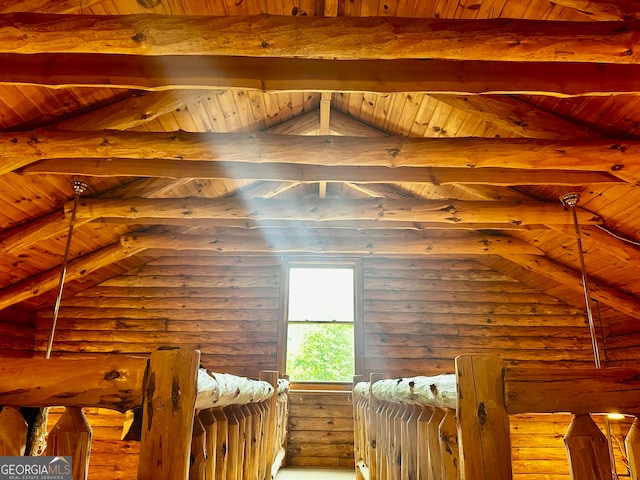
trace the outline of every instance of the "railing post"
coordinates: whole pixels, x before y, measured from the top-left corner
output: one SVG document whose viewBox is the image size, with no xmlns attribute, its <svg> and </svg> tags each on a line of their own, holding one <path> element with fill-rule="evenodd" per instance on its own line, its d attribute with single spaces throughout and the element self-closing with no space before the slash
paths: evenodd
<svg viewBox="0 0 640 480">
<path fill-rule="evenodd" d="M 51 456 L 72 456 L 72 464 L 73 480 L 80 480 L 87 479 L 90 459 L 92 430 L 83 413 L 81 407 L 66 407 L 65 411 L 51 431 L 47 440 L 46 455 Z"/>
<path fill-rule="evenodd" d="M 594 422 L 589 414 L 580 414 L 574 416 L 565 435 L 564 440 L 567 450 L 571 476 L 571 480 L 609 480 L 613 477 L 607 441 L 605 437 Z"/>
<path fill-rule="evenodd" d="M 195 413 L 195 403 L 197 392 L 197 381 L 200 352 L 196 350 L 161 350 L 152 352 L 145 381 L 143 397 L 143 419 L 141 449 L 138 470 L 138 480 L 184 480 L 188 478 L 192 432 Z"/>
<path fill-rule="evenodd" d="M 464 355 L 456 358 L 456 373 L 458 397 L 457 415 L 462 479 L 468 480 L 512 480 L 512 475 L 509 418 L 505 405 L 504 394 L 503 368 L 502 361 L 497 357 Z"/>
</svg>

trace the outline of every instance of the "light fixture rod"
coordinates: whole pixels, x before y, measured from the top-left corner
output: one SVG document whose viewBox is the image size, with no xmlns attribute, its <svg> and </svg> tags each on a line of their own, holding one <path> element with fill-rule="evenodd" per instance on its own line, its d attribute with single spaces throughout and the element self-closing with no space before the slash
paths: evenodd
<svg viewBox="0 0 640 480">
<path fill-rule="evenodd" d="M 63 292 L 69 256 L 72 237 L 76 220 L 76 215 L 77 207 L 80 195 L 85 192 L 88 187 L 86 183 L 79 180 L 75 180 L 72 185 L 74 193 L 74 202 L 69 227 L 66 244 L 63 262 L 59 281 L 58 292 L 54 305 L 52 326 L 46 351 L 45 358 L 49 359 L 51 355 L 60 306 Z"/>
</svg>

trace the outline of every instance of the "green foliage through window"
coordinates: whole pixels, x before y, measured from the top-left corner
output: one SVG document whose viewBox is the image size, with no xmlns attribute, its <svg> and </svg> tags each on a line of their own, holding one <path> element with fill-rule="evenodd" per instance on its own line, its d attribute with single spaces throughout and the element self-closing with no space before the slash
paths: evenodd
<svg viewBox="0 0 640 480">
<path fill-rule="evenodd" d="M 354 335 L 353 324 L 328 323 L 288 324 L 288 350 L 286 371 L 293 381 L 350 382 L 354 374 Z"/>
<path fill-rule="evenodd" d="M 314 265 L 310 264 L 291 266 L 288 271 L 287 338 L 286 372 L 292 381 L 325 382 L 351 382 L 355 370 L 354 339 L 355 297 L 355 268 L 351 265 L 326 263 Z"/>
</svg>

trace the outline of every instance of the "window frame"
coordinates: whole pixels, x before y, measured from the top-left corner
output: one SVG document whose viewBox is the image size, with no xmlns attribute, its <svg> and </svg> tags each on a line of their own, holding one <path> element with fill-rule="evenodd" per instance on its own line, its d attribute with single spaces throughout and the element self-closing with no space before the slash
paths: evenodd
<svg viewBox="0 0 640 480">
<path fill-rule="evenodd" d="M 363 352 L 364 345 L 363 332 L 363 301 L 362 261 L 358 258 L 348 258 L 284 257 L 282 263 L 280 289 L 280 307 L 276 364 L 278 371 L 286 376 L 287 343 L 289 292 L 289 272 L 291 268 L 352 268 L 354 273 L 354 375 L 361 375 L 364 369 Z M 291 381 L 291 388 L 295 390 L 351 390 L 352 382 Z"/>
</svg>

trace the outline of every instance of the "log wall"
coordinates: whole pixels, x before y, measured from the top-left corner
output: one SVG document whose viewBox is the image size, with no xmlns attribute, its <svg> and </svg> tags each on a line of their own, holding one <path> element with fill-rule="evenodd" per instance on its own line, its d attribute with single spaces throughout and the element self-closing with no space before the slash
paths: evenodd
<svg viewBox="0 0 640 480">
<path fill-rule="evenodd" d="M 483 354 L 503 357 L 510 364 L 530 364 L 562 366 L 575 365 L 592 366 L 593 362 L 588 329 L 583 312 L 473 261 L 455 260 L 435 260 L 427 261 L 373 259 L 363 262 L 364 288 L 364 327 L 365 375 L 374 372 L 386 373 L 393 377 L 450 373 L 454 371 L 454 356 L 461 354 Z"/>
<path fill-rule="evenodd" d="M 422 260 L 363 258 L 364 373 L 383 372 L 395 377 L 453 372 L 453 358 L 462 352 L 503 356 L 510 364 L 592 365 L 588 330 L 582 312 L 472 260 Z M 100 355 L 107 352 L 146 354 L 165 344 L 201 348 L 203 364 L 213 370 L 254 377 L 263 369 L 275 369 L 280 305 L 281 257 L 240 257 L 185 254 L 160 258 L 63 301 L 53 355 Z M 305 392 L 291 395 L 289 465 L 353 466 L 350 397 Z M 117 416 L 98 414 L 100 428 L 94 431 L 93 471 L 104 473 L 92 478 L 127 478 L 134 457 L 123 456 L 115 462 L 110 453 L 121 429 Z M 519 473 L 539 471 L 542 476 L 526 478 L 547 478 L 562 462 L 540 465 L 539 458 L 556 450 L 559 441 L 550 423 L 548 435 L 539 433 L 514 439 Z M 42 356 L 50 326 L 50 310 L 38 312 L 35 353 Z M 126 450 L 135 453 L 135 444 L 125 444 Z M 554 472 L 565 476 L 565 469 Z"/>
<path fill-rule="evenodd" d="M 30 358 L 33 353 L 35 330 L 35 316 L 21 310 L 14 308 L 11 308 L 0 311 L 0 358 Z"/>
<path fill-rule="evenodd" d="M 287 465 L 304 467 L 309 466 L 320 466 L 326 468 L 354 468 L 353 433 L 353 409 L 351 392 L 295 391 L 289 395 L 289 433 L 287 451 Z"/>
<path fill-rule="evenodd" d="M 162 346 L 178 346 L 184 348 L 198 348 L 201 352 L 201 362 L 212 370 L 242 376 L 256 377 L 261 370 L 275 370 L 279 305 L 279 287 L 280 261 L 278 257 L 185 256 L 164 257 L 104 282 L 69 299 L 64 300 L 60 311 L 53 355 L 82 354 L 98 355 L 109 352 L 136 354 L 146 354 Z M 42 310 L 38 316 L 35 350 L 42 353 L 45 349 L 51 323 L 49 310 Z"/>
</svg>

